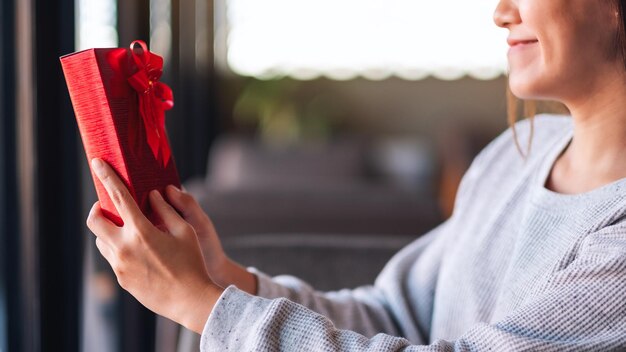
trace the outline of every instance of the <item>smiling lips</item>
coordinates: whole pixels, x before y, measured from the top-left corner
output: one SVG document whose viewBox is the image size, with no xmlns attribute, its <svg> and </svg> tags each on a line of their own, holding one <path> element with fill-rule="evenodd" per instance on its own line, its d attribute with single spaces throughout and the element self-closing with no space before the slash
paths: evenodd
<svg viewBox="0 0 626 352">
<path fill-rule="evenodd" d="M 508 37 L 507 42 L 511 48 L 520 46 L 524 46 L 537 43 L 539 41 L 536 39 L 519 39 L 509 38 Z"/>
</svg>

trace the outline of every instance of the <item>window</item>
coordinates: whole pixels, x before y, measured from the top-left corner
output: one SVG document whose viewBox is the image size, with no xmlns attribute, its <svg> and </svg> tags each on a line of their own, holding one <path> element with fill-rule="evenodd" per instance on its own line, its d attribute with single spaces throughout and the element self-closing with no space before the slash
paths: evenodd
<svg viewBox="0 0 626 352">
<path fill-rule="evenodd" d="M 456 79 L 466 75 L 481 79 L 493 79 L 506 71 L 506 31 L 495 26 L 492 16 L 497 0 L 450 0 L 446 1 L 414 0 L 225 0 L 226 23 L 220 30 L 224 35 L 226 52 L 222 53 L 229 68 L 241 75 L 269 78 L 287 75 L 298 79 L 310 79 L 323 75 L 333 79 L 349 79 L 359 75 L 372 79 L 383 79 L 392 75 L 407 79 L 421 79 L 430 75 L 443 79 Z"/>
<path fill-rule="evenodd" d="M 95 48 L 118 47 L 118 35 L 116 27 L 116 0 L 76 0 L 77 4 L 77 13 L 78 11 L 77 22 L 78 26 L 76 42 L 77 50 L 82 50 L 97 47 Z"/>
</svg>

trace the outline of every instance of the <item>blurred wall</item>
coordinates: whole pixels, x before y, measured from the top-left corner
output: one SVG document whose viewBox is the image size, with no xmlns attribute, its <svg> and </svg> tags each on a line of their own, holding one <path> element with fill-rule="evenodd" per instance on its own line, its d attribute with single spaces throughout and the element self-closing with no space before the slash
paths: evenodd
<svg viewBox="0 0 626 352">
<path fill-rule="evenodd" d="M 452 126 L 462 128 L 470 126 L 487 134 L 496 134 L 506 128 L 506 101 L 505 96 L 506 78 L 502 77 L 494 80 L 484 81 L 468 78 L 452 81 L 445 81 L 432 78 L 416 81 L 408 81 L 397 78 L 392 78 L 381 81 L 358 79 L 347 81 L 334 81 L 326 79 L 299 82 L 294 100 L 305 100 L 317 94 L 323 94 L 345 109 L 341 119 L 347 131 L 362 133 L 376 137 L 385 135 L 436 136 Z M 233 107 L 237 98 L 244 88 L 249 79 L 223 74 L 219 79 L 217 93 L 219 104 L 219 113 L 224 132 L 238 129 L 232 118 Z"/>
</svg>

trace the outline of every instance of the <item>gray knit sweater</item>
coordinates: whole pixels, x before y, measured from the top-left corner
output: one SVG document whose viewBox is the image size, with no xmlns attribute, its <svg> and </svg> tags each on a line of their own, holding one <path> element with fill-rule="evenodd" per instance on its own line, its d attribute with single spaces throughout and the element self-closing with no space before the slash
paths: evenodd
<svg viewBox="0 0 626 352">
<path fill-rule="evenodd" d="M 318 292 L 300 280 L 286 276 L 270 278 L 259 272 L 259 297 L 249 295 L 231 286 L 223 293 L 206 323 L 201 340 L 201 351 L 583 351 L 626 351 L 626 220 L 626 178 L 587 193 L 572 195 L 558 194 L 543 187 L 552 165 L 572 137 L 572 122 L 566 117 L 542 115 L 537 117 L 531 155 L 525 162 L 516 151 L 511 131 L 504 132 L 477 157 L 462 181 L 453 217 L 402 250 L 390 261 L 372 286 L 326 293 Z M 528 140 L 529 124 L 521 121 L 517 126 L 520 141 Z"/>
</svg>

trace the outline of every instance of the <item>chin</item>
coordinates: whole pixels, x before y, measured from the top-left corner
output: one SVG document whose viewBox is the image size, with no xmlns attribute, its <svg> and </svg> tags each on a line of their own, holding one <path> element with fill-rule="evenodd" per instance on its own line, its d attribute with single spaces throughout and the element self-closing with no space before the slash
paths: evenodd
<svg viewBox="0 0 626 352">
<path fill-rule="evenodd" d="M 510 74 L 508 80 L 509 87 L 514 96 L 515 96 L 519 99 L 526 100 L 543 100 L 550 99 L 545 86 L 539 79 L 532 79 L 530 75 Z"/>
<path fill-rule="evenodd" d="M 519 99 L 526 100 L 531 98 L 533 91 L 528 85 L 519 83 L 511 78 L 509 78 L 509 88 L 512 94 Z"/>
<path fill-rule="evenodd" d="M 564 86 L 563 81 L 569 81 L 568 77 L 564 76 L 562 70 L 555 69 L 553 66 L 548 67 L 538 62 L 509 62 L 508 84 L 511 92 L 519 99 L 523 100 L 552 101 L 559 101 L 563 94 Z"/>
</svg>

